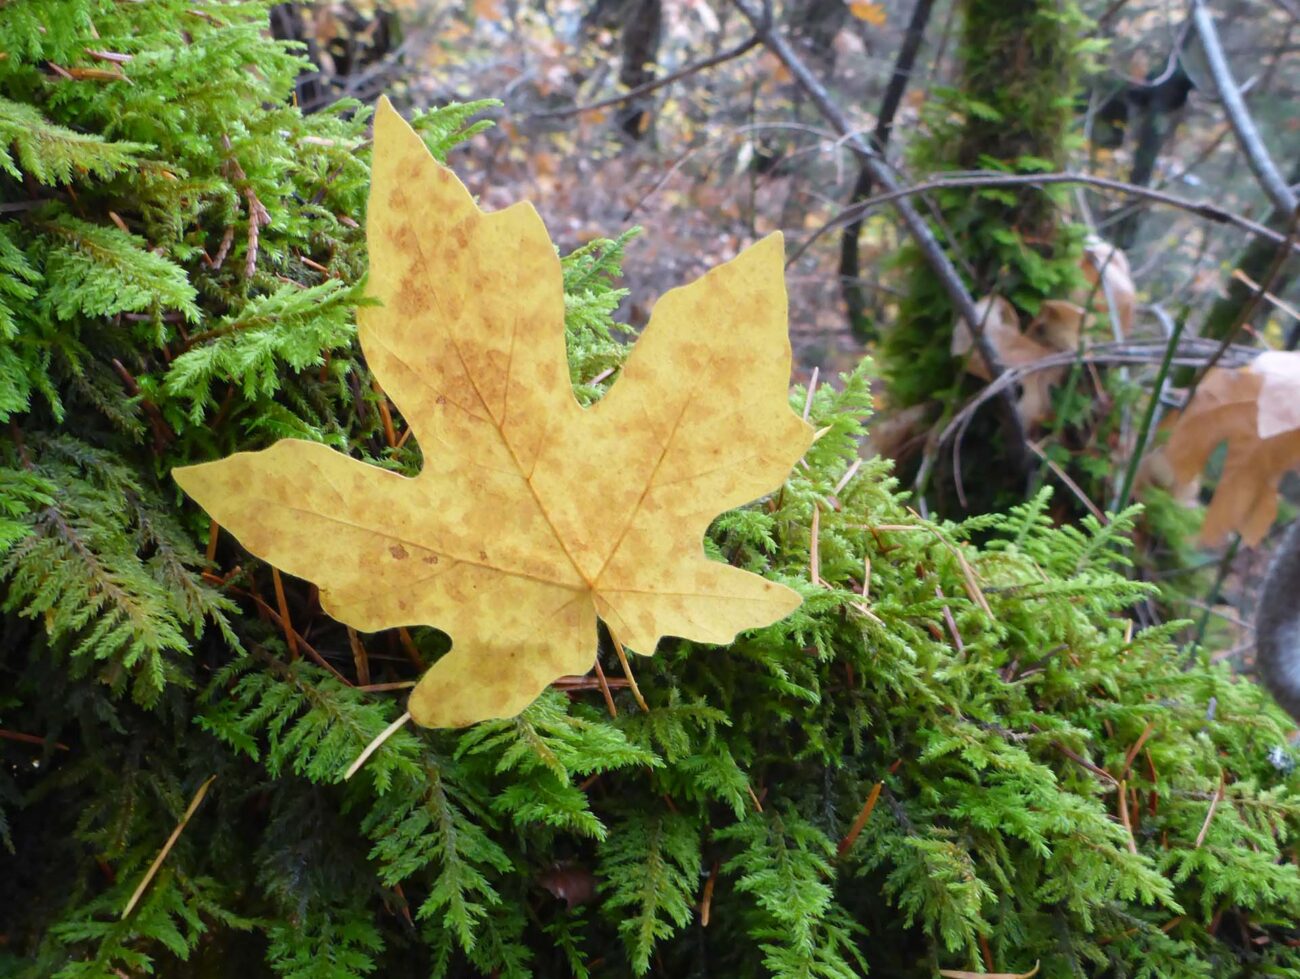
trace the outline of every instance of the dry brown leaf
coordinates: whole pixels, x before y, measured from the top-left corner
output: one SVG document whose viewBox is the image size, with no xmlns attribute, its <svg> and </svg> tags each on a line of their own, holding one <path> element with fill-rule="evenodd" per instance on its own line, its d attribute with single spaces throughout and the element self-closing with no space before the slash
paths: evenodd
<svg viewBox="0 0 1300 979">
<path fill-rule="evenodd" d="M 518 713 L 559 676 L 586 672 L 595 658 L 597 615 L 629 647 L 649 655 L 665 634 L 716 644 L 784 617 L 801 603 L 794 590 L 705 557 L 701 539 L 714 516 L 779 487 L 812 440 L 812 430 L 788 406 L 790 363 L 781 237 L 773 235 L 693 283 L 664 294 L 609 394 L 591 408 L 579 407 L 568 379 L 561 272 L 556 250 L 534 208 L 523 202 L 487 215 L 385 100 L 377 109 L 367 232 L 370 254 L 369 295 L 380 302 L 358 313 L 360 342 L 368 364 L 413 431 L 423 453 L 424 469 L 413 479 L 359 462 L 319 444 L 289 439 L 264 450 L 173 471 L 179 484 L 254 554 L 318 585 L 325 611 L 364 632 L 418 624 L 434 625 L 451 635 L 454 647 L 424 675 L 408 702 L 413 720 L 425 726 L 453 727 Z"/>
<path fill-rule="evenodd" d="M 1063 300 L 1044 300 L 1041 305 L 1039 313 L 1025 330 L 1026 335 L 1057 352 L 1076 351 L 1080 341 L 1085 310 L 1076 303 Z"/>
<path fill-rule="evenodd" d="M 1220 541 L 1234 530 L 1252 547 L 1261 541 L 1277 515 L 1279 481 L 1284 473 L 1300 465 L 1300 424 L 1286 424 L 1295 417 L 1294 399 L 1300 396 L 1300 353 L 1265 354 L 1251 366 L 1233 369 L 1214 368 L 1205 375 L 1188 407 L 1176 418 L 1165 452 L 1177 482 L 1185 484 L 1197 477 L 1218 445 L 1226 441 L 1228 447 L 1223 469 L 1205 518 L 1202 538 L 1211 543 Z M 1267 359 L 1259 370 L 1259 360 Z"/>
<path fill-rule="evenodd" d="M 981 299 L 975 307 L 982 320 L 985 334 L 1006 367 L 1021 367 L 1031 364 L 1059 351 L 1021 332 L 1018 314 L 1010 301 L 1000 295 Z M 1065 367 L 1027 372 L 1020 380 L 1022 391 L 1018 404 L 1019 411 L 1027 426 L 1037 424 L 1049 415 L 1051 410 L 1051 390 L 1065 377 Z M 973 336 L 964 320 L 959 320 L 954 328 L 950 348 L 954 358 L 970 354 L 966 370 L 985 381 L 990 379 L 988 368 L 979 350 L 973 350 Z M 1061 303 L 1056 315 L 1062 318 L 1066 316 L 1064 309 L 1072 304 Z"/>
<path fill-rule="evenodd" d="M 1258 400 L 1258 416 L 1257 425 L 1259 437 L 1266 439 L 1291 431 L 1300 430 L 1300 353 L 1285 351 L 1267 351 L 1255 359 L 1251 365 L 1253 372 L 1261 376 L 1263 381 Z"/>
<path fill-rule="evenodd" d="M 1081 267 L 1089 286 L 1080 297 L 1084 302 L 1095 293 L 1092 309 L 1110 321 L 1110 305 L 1114 304 L 1114 314 L 1118 321 L 1120 335 L 1127 338 L 1133 330 L 1136 301 L 1136 292 L 1128 260 L 1123 250 L 1094 236 L 1087 243 Z"/>
</svg>

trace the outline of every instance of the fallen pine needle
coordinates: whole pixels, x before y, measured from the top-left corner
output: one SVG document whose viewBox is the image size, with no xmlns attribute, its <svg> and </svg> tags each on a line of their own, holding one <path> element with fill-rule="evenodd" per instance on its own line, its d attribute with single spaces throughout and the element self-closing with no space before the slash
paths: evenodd
<svg viewBox="0 0 1300 979">
<path fill-rule="evenodd" d="M 813 585 L 823 585 L 820 573 L 819 543 L 820 527 L 820 507 L 814 502 L 811 519 L 809 560 L 810 568 L 810 579 Z"/>
<path fill-rule="evenodd" d="M 998 973 L 978 972 L 963 970 L 939 970 L 937 974 L 948 979 L 1030 979 L 1038 973 L 1041 964 L 1036 962 L 1035 966 L 1030 971 L 1021 973 Z"/>
<path fill-rule="evenodd" d="M 704 886 L 700 909 L 700 922 L 702 928 L 707 928 L 709 924 L 711 915 L 711 903 L 719 868 L 719 863 L 715 861 L 710 874 Z"/>
<path fill-rule="evenodd" d="M 837 856 L 843 857 L 846 852 L 850 849 L 863 829 L 879 798 L 883 787 L 883 782 L 878 782 L 873 785 L 863 806 L 847 834 L 840 842 L 837 849 Z"/>
<path fill-rule="evenodd" d="M 618 714 L 616 706 L 613 700 L 610 688 L 602 667 L 597 656 L 594 665 L 595 671 L 608 712 L 611 718 L 617 718 Z"/>
<path fill-rule="evenodd" d="M 147 887 L 157 873 L 162 863 L 177 841 L 180 835 L 205 796 L 216 775 L 213 775 L 201 785 L 191 800 L 179 823 L 175 827 L 128 901 L 121 914 L 123 920 L 129 915 L 141 898 Z"/>
<path fill-rule="evenodd" d="M 1127 777 L 1137 755 L 1147 740 L 1155 730 L 1155 722 L 1152 721 L 1147 724 L 1135 743 L 1130 749 L 1126 756 L 1124 768 L 1120 776 L 1122 779 Z"/>
<path fill-rule="evenodd" d="M 814 366 L 807 390 L 805 402 L 802 414 L 802 419 L 806 422 L 808 421 L 815 391 L 818 384 L 819 368 Z"/>
<path fill-rule="evenodd" d="M 275 594 L 281 622 L 289 652 L 291 661 L 297 660 L 299 653 L 296 634 L 289 615 L 284 587 L 278 568 L 271 567 Z"/>
<path fill-rule="evenodd" d="M 344 777 L 345 781 L 349 780 L 364 764 L 375 751 L 390 737 L 411 719 L 410 711 L 404 713 L 371 741 L 346 771 Z"/>
<path fill-rule="evenodd" d="M 412 680 L 410 681 L 399 681 L 367 684 L 358 686 L 357 690 L 370 693 L 387 692 L 413 688 L 417 685 L 417 681 Z"/>
<path fill-rule="evenodd" d="M 610 636 L 623 671 L 636 701 L 641 710 L 648 713 L 649 708 L 635 680 L 623 645 L 616 635 L 610 630 Z"/>
<path fill-rule="evenodd" d="M 833 495 L 838 495 L 844 488 L 858 471 L 862 464 L 863 460 L 859 457 L 853 463 L 836 484 L 832 491 Z"/>
<path fill-rule="evenodd" d="M 1126 831 L 1127 847 L 1131 854 L 1137 855 L 1138 851 L 1128 810 L 1127 797 L 1127 783 L 1121 779 L 1118 784 L 1118 808 L 1119 818 Z"/>
<path fill-rule="evenodd" d="M 1202 845 L 1206 837 L 1214 815 L 1218 806 L 1224 795 L 1225 782 L 1223 773 L 1221 772 L 1218 789 L 1212 800 L 1204 822 L 1194 844 L 1194 850 L 1198 850 Z"/>
</svg>

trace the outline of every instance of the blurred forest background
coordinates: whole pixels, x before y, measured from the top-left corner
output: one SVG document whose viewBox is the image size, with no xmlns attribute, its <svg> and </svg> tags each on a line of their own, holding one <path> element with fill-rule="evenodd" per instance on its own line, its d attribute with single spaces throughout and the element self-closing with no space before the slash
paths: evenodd
<svg viewBox="0 0 1300 979">
<path fill-rule="evenodd" d="M 457 151 L 455 165 L 486 208 L 533 200 L 563 251 L 635 226 L 619 319 L 642 327 L 654 298 L 774 230 L 785 234 L 796 382 L 830 377 L 868 355 L 877 363 L 872 447 L 893 460 L 921 510 L 956 516 L 1012 504 L 1046 481 L 1056 484 L 1059 519 L 1116 509 L 1140 495 L 1150 508 L 1143 530 L 1145 576 L 1172 582 L 1234 655 L 1249 651 L 1251 636 L 1236 611 L 1217 607 L 1222 593 L 1247 617 L 1265 560 L 1228 530 L 1258 541 L 1272 518 L 1270 485 L 1300 460 L 1290 447 L 1284 459 L 1234 469 L 1207 542 L 1227 546 L 1209 554 L 1195 547 L 1200 513 L 1222 475 L 1223 452 L 1200 446 L 1211 465 L 1206 486 L 1163 457 L 1161 428 L 1211 366 L 1241 367 L 1258 347 L 1294 350 L 1300 337 L 1294 209 L 1300 173 L 1300 9 L 1292 0 L 1245 0 L 1216 4 L 1131 0 L 1073 3 L 988 0 L 801 0 L 767 8 L 689 0 L 610 0 L 608 1 L 281 5 L 272 16 L 276 36 L 301 40 L 319 70 L 298 79 L 303 111 L 386 92 L 414 108 L 485 98 L 499 99 L 494 126 Z M 997 391 L 957 321 L 959 301 L 935 264 L 936 251 L 973 301 L 1001 371 L 1053 357 Z M 917 246 L 908 224 L 926 219 L 933 250 Z"/>
</svg>

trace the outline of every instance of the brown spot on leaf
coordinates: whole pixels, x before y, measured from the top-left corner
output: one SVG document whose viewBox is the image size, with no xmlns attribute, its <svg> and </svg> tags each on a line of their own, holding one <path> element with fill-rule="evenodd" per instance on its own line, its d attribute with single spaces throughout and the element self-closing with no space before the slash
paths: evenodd
<svg viewBox="0 0 1300 979">
<path fill-rule="evenodd" d="M 389 547 L 389 552 L 395 560 L 403 560 L 408 557 L 408 553 L 400 543 L 395 543 Z"/>
</svg>

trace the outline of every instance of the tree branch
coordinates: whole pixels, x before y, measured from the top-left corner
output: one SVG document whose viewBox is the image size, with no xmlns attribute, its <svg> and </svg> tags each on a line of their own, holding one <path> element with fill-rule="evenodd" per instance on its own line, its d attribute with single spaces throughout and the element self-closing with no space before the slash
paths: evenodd
<svg viewBox="0 0 1300 979">
<path fill-rule="evenodd" d="M 910 196 L 921 195 L 935 190 L 968 187 L 984 187 L 1063 184 L 1081 184 L 1146 199 L 1195 214 L 1205 219 L 1234 226 L 1279 245 L 1287 243 L 1286 235 L 1212 203 L 1192 201 L 1151 188 L 1107 178 L 1072 172 L 1032 174 L 1008 174 L 988 173 L 946 176 L 907 187 L 898 187 L 886 193 L 877 195 L 841 211 L 810 235 L 789 260 L 793 262 L 822 235 L 860 217 L 873 208 Z M 1292 250 L 1300 252 L 1300 246 L 1292 245 Z"/>
<path fill-rule="evenodd" d="M 915 64 L 916 59 L 933 7 L 933 0 L 916 0 L 903 43 L 898 53 L 891 78 L 883 97 L 875 128 L 871 138 L 871 146 L 878 153 L 883 153 L 892 133 L 893 121 Z M 862 222 L 859 218 L 845 228 L 841 240 L 840 274 L 842 291 L 846 306 L 850 330 L 860 339 L 864 339 L 865 302 L 864 291 L 859 280 L 859 238 Z M 865 199 L 870 195 L 873 185 L 872 171 L 862 165 L 850 199 L 850 205 Z"/>
<path fill-rule="evenodd" d="M 772 29 L 770 18 L 752 11 L 745 0 L 732 0 L 735 6 L 750 23 L 764 46 L 782 62 L 822 115 L 842 136 L 846 144 L 856 151 L 875 182 L 892 194 L 902 189 L 895 176 L 882 158 L 856 130 L 825 88 L 781 34 Z M 1001 359 L 983 328 L 982 319 L 961 277 L 923 218 L 907 199 L 907 195 L 900 194 L 892 203 L 961 318 L 967 323 L 976 346 L 995 381 L 1006 371 Z M 1022 473 L 1030 473 L 1032 457 L 1027 447 L 1027 435 L 1011 389 L 1003 386 L 998 393 L 999 419 L 1005 438 L 1009 464 Z"/>
<path fill-rule="evenodd" d="M 673 83 L 691 75 L 739 57 L 761 43 L 760 37 L 756 34 L 743 42 L 718 54 L 685 67 L 660 78 L 654 79 L 630 89 L 626 92 L 597 102 L 560 109 L 529 114 L 531 118 L 562 118 L 615 106 Z"/>
<path fill-rule="evenodd" d="M 1273 162 L 1248 111 L 1240 90 L 1235 81 L 1219 40 L 1213 19 L 1201 0 L 1192 0 L 1192 17 L 1213 78 L 1229 121 L 1251 169 L 1274 206 L 1279 212 L 1289 215 L 1297 209 L 1297 199 Z"/>
</svg>

